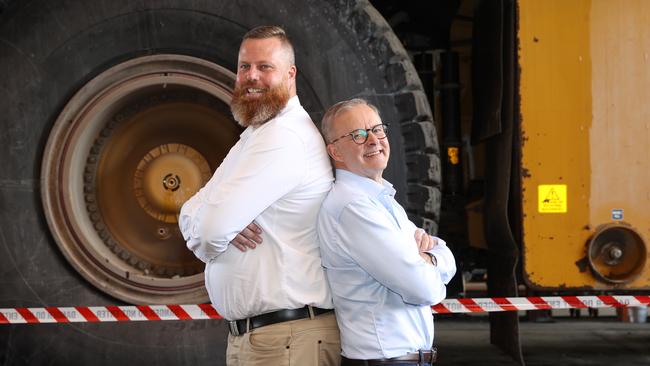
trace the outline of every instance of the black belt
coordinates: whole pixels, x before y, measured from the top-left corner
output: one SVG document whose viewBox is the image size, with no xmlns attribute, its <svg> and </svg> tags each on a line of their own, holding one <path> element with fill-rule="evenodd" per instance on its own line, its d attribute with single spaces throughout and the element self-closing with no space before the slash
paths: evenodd
<svg viewBox="0 0 650 366">
<path fill-rule="evenodd" d="M 235 321 L 229 321 L 229 326 L 230 334 L 237 336 L 242 335 L 254 329 L 273 324 L 289 321 L 309 318 L 329 312 L 333 311 L 333 309 L 325 309 L 309 306 L 304 306 L 306 307 L 295 309 L 285 309 Z"/>
<path fill-rule="evenodd" d="M 427 363 L 432 364 L 436 362 L 437 356 L 437 350 L 435 347 L 430 350 L 421 350 L 417 352 L 412 352 L 400 357 L 362 360 L 354 359 L 349 359 L 345 357 L 342 357 L 341 366 L 371 366 L 375 365 L 398 364 L 402 363 L 407 364 L 423 364 Z"/>
</svg>

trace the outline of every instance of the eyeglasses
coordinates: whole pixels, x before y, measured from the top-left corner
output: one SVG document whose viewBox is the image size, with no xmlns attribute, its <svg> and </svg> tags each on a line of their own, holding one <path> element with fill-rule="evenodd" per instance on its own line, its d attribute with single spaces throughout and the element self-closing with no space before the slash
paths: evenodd
<svg viewBox="0 0 650 366">
<path fill-rule="evenodd" d="M 379 139 L 386 138 L 386 134 L 388 126 L 388 124 L 378 124 L 368 129 L 356 129 L 347 134 L 339 137 L 331 141 L 330 144 L 332 144 L 345 137 L 350 136 L 355 143 L 360 145 L 366 142 L 370 132 L 372 132 L 375 137 Z"/>
</svg>

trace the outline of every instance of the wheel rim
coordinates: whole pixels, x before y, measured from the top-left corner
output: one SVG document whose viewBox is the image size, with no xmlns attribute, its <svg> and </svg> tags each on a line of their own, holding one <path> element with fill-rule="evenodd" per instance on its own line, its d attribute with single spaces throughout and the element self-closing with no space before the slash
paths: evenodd
<svg viewBox="0 0 650 366">
<path fill-rule="evenodd" d="M 226 69 L 201 59 L 178 55 L 157 55 L 134 59 L 107 70 L 86 84 L 68 103 L 54 125 L 45 149 L 42 169 L 43 183 L 42 192 L 45 215 L 58 246 L 75 269 L 102 291 L 123 300 L 134 303 L 178 303 L 207 301 L 207 294 L 203 286 L 203 265 L 186 248 L 177 223 L 177 215 L 182 204 L 205 184 L 242 131 L 231 118 L 228 106 L 231 98 L 235 75 Z"/>
</svg>

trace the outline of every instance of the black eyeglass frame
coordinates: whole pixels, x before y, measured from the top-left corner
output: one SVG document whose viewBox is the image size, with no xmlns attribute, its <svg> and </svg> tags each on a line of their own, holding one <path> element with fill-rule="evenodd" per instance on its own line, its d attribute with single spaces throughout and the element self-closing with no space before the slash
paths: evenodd
<svg viewBox="0 0 650 366">
<path fill-rule="evenodd" d="M 352 131 L 329 142 L 329 144 L 333 144 L 338 141 L 348 136 L 352 137 L 352 141 L 358 145 L 362 145 L 366 143 L 369 135 L 371 132 L 379 139 L 383 139 L 387 137 L 387 132 L 389 125 L 384 123 L 380 123 L 369 128 L 367 129 L 356 129 Z M 355 132 L 359 132 L 360 131 L 364 131 L 365 135 L 362 142 L 358 142 L 354 137 Z M 382 127 L 384 135 L 381 137 L 377 137 L 374 131 L 377 127 Z"/>
</svg>

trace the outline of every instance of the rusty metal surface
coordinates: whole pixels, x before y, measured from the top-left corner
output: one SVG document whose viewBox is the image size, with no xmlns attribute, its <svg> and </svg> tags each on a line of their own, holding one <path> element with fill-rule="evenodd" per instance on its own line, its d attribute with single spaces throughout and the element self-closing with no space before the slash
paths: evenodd
<svg viewBox="0 0 650 366">
<path fill-rule="evenodd" d="M 201 188 L 210 178 L 218 163 L 223 159 L 223 152 L 235 142 L 238 130 L 221 114 L 217 111 L 193 102 L 181 102 L 170 100 L 145 109 L 128 118 L 111 133 L 107 133 L 104 143 L 97 158 L 98 162 L 91 171 L 95 179 L 85 186 L 85 192 L 94 196 L 98 210 L 97 220 L 107 230 L 105 242 L 112 249 L 118 246 L 120 257 L 138 269 L 146 270 L 159 276 L 186 276 L 202 272 L 203 264 L 188 251 L 178 229 L 177 216 L 183 203 Z M 230 136 L 230 142 L 221 147 L 215 142 Z"/>
<path fill-rule="evenodd" d="M 519 31 L 521 79 L 522 148 L 523 246 L 524 276 L 530 286 L 537 289 L 605 289 L 613 287 L 612 283 L 599 279 L 584 265 L 590 238 L 605 224 L 624 224 L 639 232 L 645 247 L 650 241 L 647 208 L 650 203 L 650 168 L 648 109 L 642 97 L 647 95 L 650 76 L 646 68 L 650 39 L 647 17 L 650 4 L 642 2 L 539 1 L 519 1 L 520 27 Z M 649 288 L 650 272 L 646 263 L 639 277 L 625 284 L 617 284 L 615 288 Z"/>
</svg>

